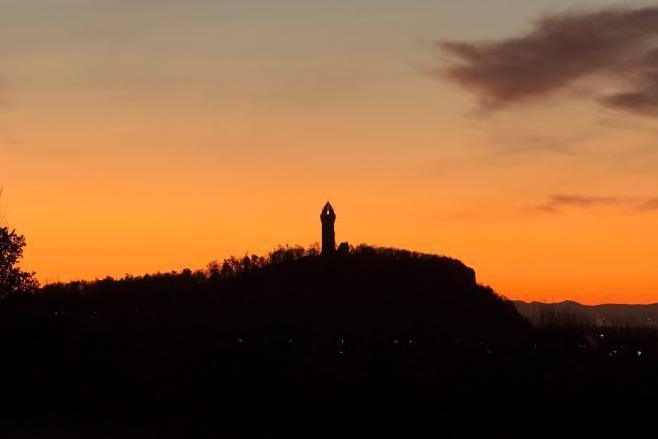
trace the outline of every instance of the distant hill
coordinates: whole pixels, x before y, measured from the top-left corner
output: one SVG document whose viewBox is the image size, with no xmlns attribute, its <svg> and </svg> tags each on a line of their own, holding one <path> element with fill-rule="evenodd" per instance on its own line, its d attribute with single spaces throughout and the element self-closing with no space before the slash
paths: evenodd
<svg viewBox="0 0 658 439">
<path fill-rule="evenodd" d="M 658 325 L 658 304 L 638 305 L 615 304 L 585 305 L 572 301 L 567 301 L 556 303 L 548 303 L 515 301 L 514 304 L 519 312 L 533 323 L 543 325 L 570 324 L 574 323 L 601 326 L 652 327 Z"/>
</svg>

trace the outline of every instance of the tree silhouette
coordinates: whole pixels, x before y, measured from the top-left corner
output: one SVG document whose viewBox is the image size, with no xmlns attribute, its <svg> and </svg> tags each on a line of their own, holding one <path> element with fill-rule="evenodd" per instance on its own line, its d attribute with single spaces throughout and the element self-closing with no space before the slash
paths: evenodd
<svg viewBox="0 0 658 439">
<path fill-rule="evenodd" d="M 32 292 L 38 288 L 38 282 L 34 277 L 34 273 L 27 272 L 20 269 L 19 263 L 23 256 L 23 249 L 26 244 L 24 236 L 19 234 L 14 230 L 10 230 L 5 226 L 0 229 L 0 297 L 15 293 Z"/>
</svg>

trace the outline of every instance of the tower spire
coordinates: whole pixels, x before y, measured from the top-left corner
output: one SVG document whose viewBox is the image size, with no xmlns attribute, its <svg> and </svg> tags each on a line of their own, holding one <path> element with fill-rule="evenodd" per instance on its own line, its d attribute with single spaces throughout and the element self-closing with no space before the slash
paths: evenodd
<svg viewBox="0 0 658 439">
<path fill-rule="evenodd" d="M 322 254 L 325 255 L 334 253 L 336 249 L 335 242 L 335 234 L 334 225 L 336 217 L 334 210 L 329 201 L 328 200 L 323 208 L 320 217 L 322 225 Z"/>
</svg>

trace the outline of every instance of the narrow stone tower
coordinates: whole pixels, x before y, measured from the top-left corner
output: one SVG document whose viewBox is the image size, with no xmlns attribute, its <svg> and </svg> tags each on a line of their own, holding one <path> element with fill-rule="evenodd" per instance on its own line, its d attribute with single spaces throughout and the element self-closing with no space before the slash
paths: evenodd
<svg viewBox="0 0 658 439">
<path fill-rule="evenodd" d="M 322 255 L 332 254 L 336 251 L 334 225 L 336 217 L 335 213 L 330 203 L 328 201 L 323 208 L 320 218 L 321 218 L 322 228 Z"/>
</svg>

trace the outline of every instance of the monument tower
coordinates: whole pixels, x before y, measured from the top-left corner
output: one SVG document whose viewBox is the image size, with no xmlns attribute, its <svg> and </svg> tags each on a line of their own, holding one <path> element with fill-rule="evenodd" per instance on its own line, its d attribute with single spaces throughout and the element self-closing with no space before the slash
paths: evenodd
<svg viewBox="0 0 658 439">
<path fill-rule="evenodd" d="M 323 208 L 320 218 L 321 218 L 322 228 L 322 254 L 333 254 L 336 250 L 334 225 L 336 217 L 335 213 L 331 205 L 328 201 Z"/>
</svg>

